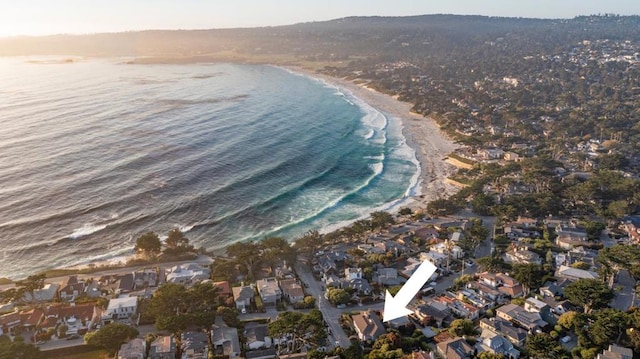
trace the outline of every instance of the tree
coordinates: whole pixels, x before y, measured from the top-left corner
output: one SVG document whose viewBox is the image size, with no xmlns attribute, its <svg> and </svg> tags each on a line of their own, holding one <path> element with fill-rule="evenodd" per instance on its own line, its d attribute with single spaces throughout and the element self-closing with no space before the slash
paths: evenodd
<svg viewBox="0 0 640 359">
<path fill-rule="evenodd" d="M 260 261 L 261 259 L 259 252 L 260 250 L 260 246 L 253 242 L 236 242 L 226 247 L 226 251 L 227 255 L 235 258 L 237 262 L 246 268 L 245 274 L 250 278 L 248 279 L 253 279 L 254 275 L 253 271 Z"/>
<path fill-rule="evenodd" d="M 547 334 L 541 334 L 529 335 L 526 340 L 526 350 L 530 358 L 543 359 L 569 359 L 570 355 L 552 338 Z"/>
<path fill-rule="evenodd" d="M 276 267 L 284 261 L 290 265 L 294 264 L 296 260 L 296 251 L 283 237 L 270 237 L 261 241 L 259 244 L 262 254 L 260 255 L 264 262 L 270 264 L 273 273 Z"/>
<path fill-rule="evenodd" d="M 542 278 L 544 274 L 543 270 L 539 265 L 531 263 L 525 264 L 517 264 L 513 265 L 511 274 L 515 279 L 521 283 L 526 294 L 528 294 L 530 290 L 539 287 L 542 283 Z"/>
<path fill-rule="evenodd" d="M 331 303 L 335 305 L 346 304 L 350 301 L 351 297 L 350 293 L 343 289 L 337 288 L 333 288 L 328 291 L 328 298 Z"/>
<path fill-rule="evenodd" d="M 506 264 L 499 253 L 495 252 L 494 254 L 487 256 L 479 258 L 476 261 L 479 266 L 483 268 L 483 270 L 491 272 L 498 272 L 506 268 Z"/>
<path fill-rule="evenodd" d="M 485 351 L 478 354 L 477 359 L 505 359 L 504 355 L 502 354 L 497 353 L 493 353 L 486 351 Z"/>
<path fill-rule="evenodd" d="M 607 307 L 614 296 L 613 292 L 601 281 L 597 279 L 580 279 L 566 286 L 564 293 L 565 297 L 573 304 L 582 306 L 585 313 L 589 314 L 592 310 Z"/>
<path fill-rule="evenodd" d="M 475 326 L 472 320 L 466 319 L 454 319 L 449 327 L 449 332 L 457 336 L 470 335 L 476 335 Z"/>
<path fill-rule="evenodd" d="M 157 234 L 153 232 L 147 232 L 136 239 L 136 243 L 134 249 L 138 253 L 140 253 L 150 258 L 155 258 L 161 251 L 161 243 L 159 238 Z"/>
<path fill-rule="evenodd" d="M 382 211 L 375 211 L 377 212 L 373 212 L 370 214 L 371 220 L 371 227 L 377 229 L 382 228 L 386 228 L 387 226 L 395 223 L 395 221 L 393 217 L 390 213 Z"/>
<path fill-rule="evenodd" d="M 568 311 L 560 316 L 558 320 L 558 324 L 567 330 L 571 330 L 576 332 L 582 328 L 585 323 L 585 319 L 582 313 L 579 313 L 575 311 Z"/>
<path fill-rule="evenodd" d="M 0 359 L 37 359 L 44 358 L 43 354 L 40 351 L 37 347 L 31 344 L 24 343 L 23 336 L 18 336 L 14 337 L 13 342 L 9 337 L 4 335 L 0 335 Z"/>
<path fill-rule="evenodd" d="M 294 248 L 298 250 L 301 253 L 305 253 L 310 256 L 313 256 L 317 251 L 321 245 L 323 241 L 322 235 L 316 230 L 309 230 L 300 238 L 296 239 L 294 242 Z"/>
<path fill-rule="evenodd" d="M 589 332 L 591 335 L 593 341 L 596 345 L 605 346 L 608 344 L 613 343 L 619 344 L 622 337 L 626 330 L 630 325 L 632 321 L 630 315 L 617 309 L 607 308 L 595 312 L 594 315 L 596 319 L 591 326 Z"/>
<path fill-rule="evenodd" d="M 105 349 L 110 355 L 114 355 L 119 349 L 122 344 L 138 336 L 138 330 L 125 324 L 114 322 L 104 326 L 97 331 L 88 333 L 85 335 L 84 340 L 87 344 L 99 347 Z"/>
<path fill-rule="evenodd" d="M 288 348 L 291 353 L 298 352 L 303 346 L 308 345 L 312 347 L 321 345 L 326 338 L 326 332 L 324 329 L 324 323 L 322 317 L 322 313 L 315 308 L 308 313 L 294 312 L 283 312 L 279 314 L 277 319 L 268 324 L 268 330 L 271 337 L 276 338 L 290 338 L 289 343 L 292 345 Z M 281 345 L 278 350 L 280 354 L 283 348 Z"/>
</svg>

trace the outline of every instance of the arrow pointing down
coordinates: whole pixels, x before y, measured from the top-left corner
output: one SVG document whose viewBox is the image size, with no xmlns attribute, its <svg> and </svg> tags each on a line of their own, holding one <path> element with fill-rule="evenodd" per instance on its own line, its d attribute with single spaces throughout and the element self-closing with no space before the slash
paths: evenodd
<svg viewBox="0 0 640 359">
<path fill-rule="evenodd" d="M 386 292 L 384 308 L 383 321 L 386 322 L 411 314 L 413 312 L 406 308 L 409 303 L 415 296 L 422 287 L 436 271 L 436 267 L 430 262 L 425 260 L 417 269 L 394 297 L 390 294 L 388 290 Z"/>
</svg>

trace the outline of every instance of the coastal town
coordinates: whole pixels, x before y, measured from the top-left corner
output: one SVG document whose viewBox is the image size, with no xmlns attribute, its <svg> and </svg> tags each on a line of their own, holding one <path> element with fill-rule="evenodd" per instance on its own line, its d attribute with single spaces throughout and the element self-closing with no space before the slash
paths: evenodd
<svg viewBox="0 0 640 359">
<path fill-rule="evenodd" d="M 31 277 L 4 291 L 0 320 L 1 333 L 36 345 L 42 353 L 65 353 L 101 346 L 119 358 L 357 358 L 367 354 L 369 358 L 501 358 L 542 357 L 535 354 L 557 349 L 556 355 L 571 352 L 582 341 L 592 340 L 594 354 L 601 358 L 632 357 L 632 349 L 618 345 L 620 336 L 633 333 L 633 310 L 628 319 L 590 318 L 595 311 L 615 311 L 619 317 L 637 305 L 633 268 L 615 262 L 615 272 L 604 278 L 606 261 L 619 259 L 619 249 L 638 242 L 640 219 L 633 218 L 616 228 L 601 228 L 595 239 L 585 225 L 568 218 L 546 218 L 542 220 L 520 217 L 511 222 L 468 214 L 455 217 L 432 217 L 405 207 L 396 217 L 382 211 L 337 232 L 323 235 L 311 231 L 290 248 L 277 239 L 233 248 L 234 257 L 213 259 L 200 256 L 195 261 L 117 269 L 106 275 L 84 274 L 66 276 L 57 280 Z M 396 293 L 424 260 L 432 263 L 438 268 L 409 306 L 413 314 L 383 323 L 384 290 Z M 182 303 L 170 293 L 192 293 L 201 303 Z M 117 324 L 134 330 L 120 328 L 110 334 L 112 341 L 91 339 Z M 580 323 L 590 323 L 592 334 L 586 334 Z M 212 314 L 198 324 L 192 315 L 200 316 Z M 13 299 L 6 293 L 21 294 Z M 179 323 L 181 315 L 189 321 Z M 189 245 L 184 241 L 175 248 Z"/>
<path fill-rule="evenodd" d="M 560 47 L 541 30 L 538 41 L 522 41 L 523 33 L 487 34 L 471 46 L 439 43 L 440 37 L 416 40 L 404 33 L 392 35 L 386 24 L 382 35 L 358 32 L 384 41 L 385 57 L 346 62 L 362 56 L 340 41 L 317 44 L 315 57 L 333 61 L 317 75 L 352 90 L 356 95 L 402 119 L 422 168 L 422 191 L 392 213 L 380 210 L 331 232 L 310 231 L 298 238 L 267 237 L 259 241 L 234 243 L 216 255 L 192 247 L 185 232 L 171 231 L 163 243 L 153 231 L 137 238 L 134 261 L 122 267 L 96 267 L 63 274 L 37 274 L 0 285 L 0 358 L 314 358 L 501 359 L 535 358 L 630 359 L 640 354 L 640 304 L 636 293 L 640 276 L 640 192 L 637 112 L 640 39 L 627 40 L 617 24 L 635 19 L 594 16 L 555 24 L 566 27 L 570 42 L 558 34 Z M 411 315 L 384 321 L 385 292 L 396 295 L 424 261 L 437 267 L 408 305 Z M 404 59 L 418 44 L 426 46 L 433 42 L 450 51 L 428 53 L 433 65 Z M 592 25 L 612 36 L 586 39 L 582 29 Z M 543 48 L 533 57 L 529 47 L 534 43 Z M 297 44 L 296 53 L 315 44 Z M 268 48 L 251 46 L 252 55 Z M 341 32 L 331 39 L 349 38 Z M 475 55 L 483 63 L 470 64 Z"/>
</svg>

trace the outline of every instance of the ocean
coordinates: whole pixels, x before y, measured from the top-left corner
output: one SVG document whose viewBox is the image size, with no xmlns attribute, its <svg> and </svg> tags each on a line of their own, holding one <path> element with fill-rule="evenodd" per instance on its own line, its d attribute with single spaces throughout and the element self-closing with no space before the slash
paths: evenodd
<svg viewBox="0 0 640 359">
<path fill-rule="evenodd" d="M 293 240 L 309 230 L 330 231 L 377 210 L 393 210 L 418 191 L 419 166 L 414 151 L 406 144 L 400 120 L 381 113 L 345 90 L 319 80 L 276 67 L 228 64 L 128 65 L 117 59 L 85 60 L 66 62 L 0 58 L 0 277 L 21 278 L 41 270 L 120 258 L 131 253 L 137 236 L 151 230 L 163 236 L 172 228 L 180 228 L 194 245 L 221 252 L 226 244 L 278 236 Z"/>
</svg>

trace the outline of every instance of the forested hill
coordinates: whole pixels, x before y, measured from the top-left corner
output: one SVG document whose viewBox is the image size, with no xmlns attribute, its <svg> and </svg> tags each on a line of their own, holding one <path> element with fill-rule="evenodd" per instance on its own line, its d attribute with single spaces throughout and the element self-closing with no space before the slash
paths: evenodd
<svg viewBox="0 0 640 359">
<path fill-rule="evenodd" d="M 588 16 L 565 20 L 552 20 L 445 15 L 427 15 L 407 17 L 353 17 L 321 22 L 305 23 L 287 26 L 241 29 L 197 30 L 155 30 L 135 32 L 82 35 L 60 35 L 40 37 L 17 37 L 0 39 L 0 56 L 27 55 L 125 56 L 204 56 L 231 51 L 239 55 L 293 55 L 318 59 L 332 59 L 367 56 L 383 56 L 393 60 L 402 59 L 408 60 L 425 56 L 436 56 L 506 37 L 522 40 L 521 46 L 532 51 L 548 50 L 578 41 L 604 38 L 632 40 L 640 38 L 640 17 L 598 16 Z"/>
</svg>

